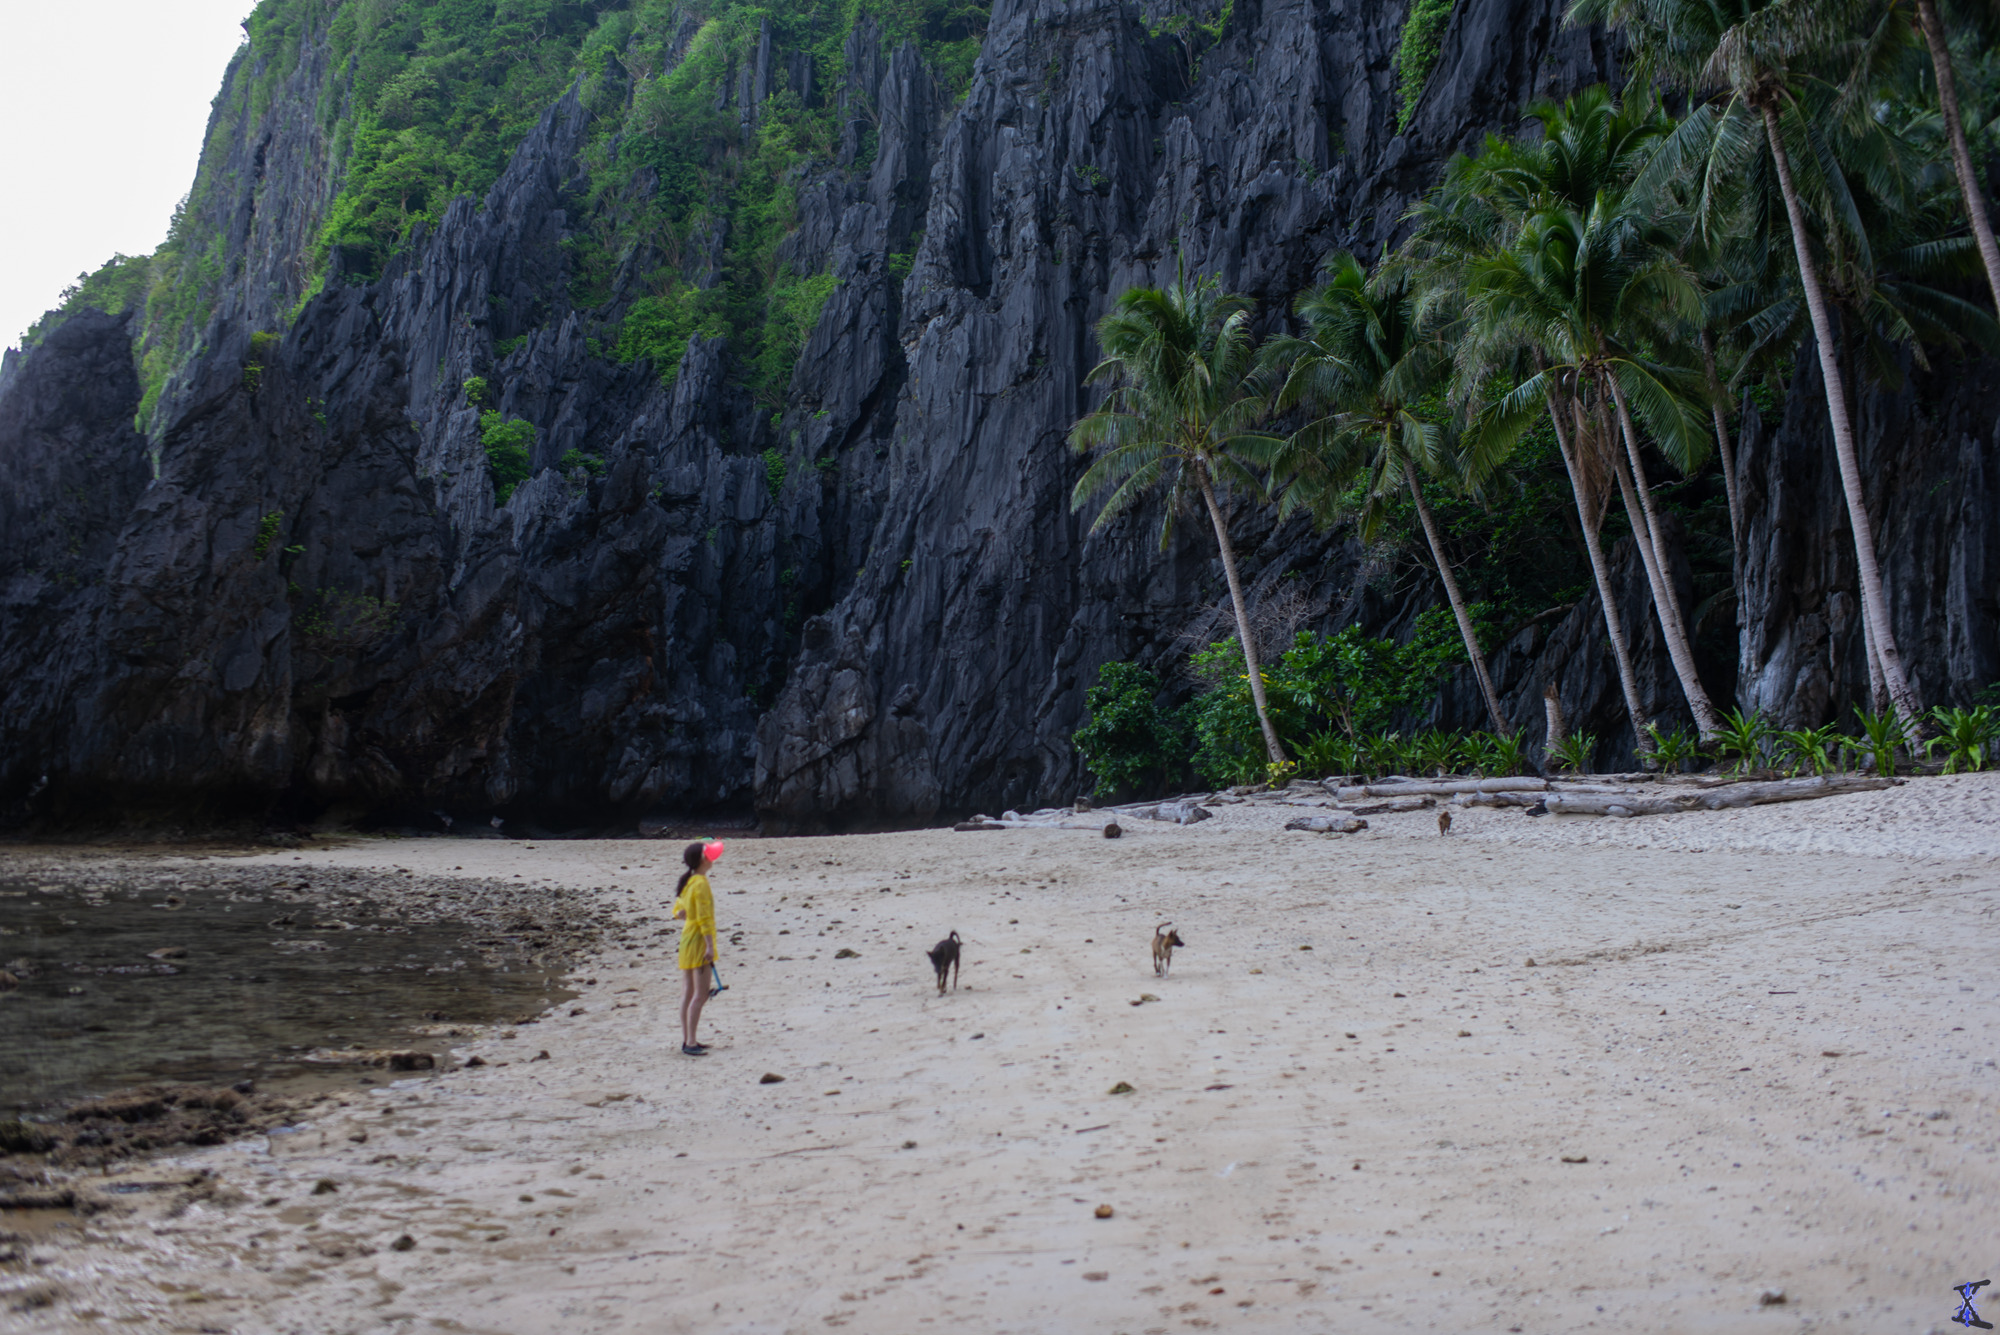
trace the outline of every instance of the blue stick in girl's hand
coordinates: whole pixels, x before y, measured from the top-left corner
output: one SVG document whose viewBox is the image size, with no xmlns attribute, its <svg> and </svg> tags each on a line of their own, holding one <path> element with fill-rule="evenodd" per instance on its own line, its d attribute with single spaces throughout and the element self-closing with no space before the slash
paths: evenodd
<svg viewBox="0 0 2000 1335">
<path fill-rule="evenodd" d="M 727 985 L 720 980 L 719 968 L 715 962 L 711 961 L 711 971 L 713 983 L 709 994 L 711 998 L 723 991 L 728 990 Z"/>
</svg>

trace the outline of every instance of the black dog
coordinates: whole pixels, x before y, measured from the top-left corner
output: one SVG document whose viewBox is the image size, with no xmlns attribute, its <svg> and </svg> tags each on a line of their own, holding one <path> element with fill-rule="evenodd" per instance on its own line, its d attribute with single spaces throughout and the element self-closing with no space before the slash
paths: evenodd
<svg viewBox="0 0 2000 1335">
<path fill-rule="evenodd" d="M 954 991 L 957 986 L 957 971 L 959 966 L 961 942 L 958 934 L 954 929 L 948 937 L 926 952 L 936 972 L 938 993 L 942 996 L 946 989 L 946 977 L 948 972 L 952 975 L 951 982 Z"/>
</svg>

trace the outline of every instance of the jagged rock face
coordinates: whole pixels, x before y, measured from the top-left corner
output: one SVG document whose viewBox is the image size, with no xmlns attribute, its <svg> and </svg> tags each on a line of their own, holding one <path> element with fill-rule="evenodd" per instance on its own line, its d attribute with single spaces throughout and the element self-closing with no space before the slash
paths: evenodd
<svg viewBox="0 0 2000 1335">
<path fill-rule="evenodd" d="M 211 350 L 234 329 L 278 329 L 309 281 L 311 249 L 342 180 L 330 167 L 329 131 L 336 118 L 321 114 L 330 108 L 351 115 L 352 69 L 333 60 L 323 32 L 302 42 L 294 66 L 281 77 L 261 115 L 242 114 L 268 73 L 266 60 L 244 45 L 231 60 L 205 129 L 197 187 L 185 202 L 186 217 L 176 220 L 201 255 L 218 240 L 230 279 L 221 285 L 213 316 L 193 342 Z M 184 395 L 199 377 L 172 377 L 163 388 L 162 421 L 186 409 Z"/>
<path fill-rule="evenodd" d="M 41 789 L 50 776 L 98 749 L 88 694 L 103 665 L 95 629 L 116 599 L 107 579 L 127 518 L 150 478 L 143 440 L 130 425 L 140 395 L 127 320 L 87 310 L 62 324 L 28 357 L 10 351 L 0 373 L 0 443 L 4 443 L 5 485 L 0 487 L 0 760 L 10 797 Z"/>
<path fill-rule="evenodd" d="M 1178 41 L 1150 36 L 1128 4 L 1022 2 L 997 4 L 970 97 L 944 130 L 915 266 L 903 288 L 901 399 L 886 430 L 886 491 L 867 561 L 851 591 L 807 628 L 789 687 L 759 727 L 758 805 L 768 822 L 793 827 L 906 819 L 977 806 L 997 809 L 1056 798 L 1086 786 L 1070 742 L 1099 663 L 1120 658 L 1171 666 L 1192 613 L 1223 595 L 1213 538 L 1196 516 L 1164 555 L 1157 548 L 1158 515 L 1122 519 L 1093 536 L 1068 503 L 1081 464 L 1065 446 L 1066 427 L 1092 405 L 1082 381 L 1097 357 L 1090 327 L 1126 286 L 1171 281 L 1178 264 L 1280 308 L 1334 248 L 1376 254 L 1449 152 L 1508 122 L 1525 99 L 1604 78 L 1611 66 L 1586 34 L 1559 29 L 1560 6 L 1529 0 L 1463 5 L 1408 136 L 1395 136 L 1391 64 L 1402 15 L 1390 9 L 1306 3 L 1239 5 L 1225 41 L 1202 56 L 1197 81 Z M 1272 535 L 1268 518 L 1244 507 L 1233 518 L 1264 589 L 1288 572 L 1344 590 L 1364 564 L 1342 535 L 1320 539 L 1298 524 Z M 801 364 L 798 386 L 837 382 L 839 368 Z"/>
<path fill-rule="evenodd" d="M 610 461 L 603 477 L 545 468 L 496 511 L 474 407 L 458 385 L 491 365 L 489 321 L 543 300 L 562 270 L 559 246 L 583 112 L 569 100 L 548 115 L 480 209 L 464 199 L 388 275 L 364 287 L 330 282 L 252 383 L 244 374 L 249 328 L 220 320 L 162 438 L 159 479 L 144 492 L 145 449 L 128 424 L 137 393 L 128 346 L 96 317 L 74 319 L 23 359 L 0 397 L 6 465 L 31 507 L 60 492 L 66 477 L 37 464 L 70 443 L 78 470 L 105 454 L 125 460 L 93 523 L 102 592 L 45 610 L 21 576 L 8 586 L 30 611 L 10 619 L 8 719 L 36 739 L 55 731 L 49 701 L 66 702 L 67 743 L 6 747 L 0 783 L 17 800 L 50 771 L 37 814 L 149 799 L 170 806 L 418 806 L 574 822 L 618 810 L 747 806 L 755 686 L 777 657 L 776 516 L 761 460 L 719 444 L 748 407 L 726 383 L 719 344 L 691 344 L 670 392 L 647 366 L 619 367 L 589 353 L 573 318 L 533 333 L 496 370 L 508 412 L 540 422 L 538 465 L 583 447 Z M 10 528 L 9 575 L 45 543 L 38 530 Z M 66 656 L 37 650 L 56 631 L 77 642 Z"/>
<path fill-rule="evenodd" d="M 1207 525 L 1190 515 L 1162 550 L 1158 514 L 1132 514 L 1094 533 L 1068 500 L 1082 465 L 1063 437 L 1090 401 L 1091 325 L 1126 285 L 1210 272 L 1275 314 L 1335 248 L 1374 258 L 1449 152 L 1513 125 L 1521 102 L 1605 78 L 1614 59 L 1598 37 L 1561 27 L 1558 0 L 1464 0 L 1408 134 L 1395 134 L 1391 61 L 1403 13 L 1327 0 L 1239 1 L 1224 39 L 1199 59 L 1115 0 L 1004 0 L 964 103 L 948 107 L 914 48 L 884 51 L 871 24 L 858 24 L 841 85 L 815 91 L 841 109 L 840 162 L 798 185 L 800 225 L 784 257 L 840 279 L 798 361 L 782 413 L 752 402 L 721 343 L 692 341 L 672 378 L 592 352 L 593 333 L 643 290 L 642 255 L 617 275 L 609 308 L 571 311 L 562 243 L 584 203 L 578 156 L 585 115 L 572 96 L 553 106 L 484 201 L 460 200 L 374 283 L 348 285 L 336 269 L 253 379 L 243 374 L 251 329 L 269 326 L 332 186 L 311 173 L 313 106 L 342 74 L 306 59 L 268 118 L 227 146 L 245 174 L 226 237 L 243 275 L 159 410 L 160 477 L 149 488 L 123 325 L 79 315 L 0 376 L 0 588 L 0 803 L 14 820 L 117 805 L 398 809 L 562 827 L 618 825 L 642 816 L 759 812 L 773 830 L 894 823 L 1064 799 L 1086 785 L 1069 742 L 1100 663 L 1125 658 L 1173 671 L 1191 643 L 1220 636 L 1224 582 Z M 1838 547 L 1795 388 L 1793 429 L 1744 443 L 1743 474 L 1783 560 L 1753 570 L 1750 604 L 1773 645 L 1853 583 L 1837 559 L 1799 575 L 1783 564 Z M 1425 588 L 1384 595 L 1359 544 L 1239 503 L 1229 516 L 1255 600 L 1302 587 L 1313 625 L 1399 633 L 1438 596 Z M 1543 685 L 1558 682 L 1573 728 L 1600 736 L 1599 764 L 1627 764 L 1631 739 L 1594 596 L 1519 633 L 1495 654 L 1495 682 L 1512 719 L 1540 739 Z M 1961 579 L 1943 642 L 1909 632 L 1925 689 L 1992 662 L 1991 506 L 1967 483 L 1958 540 L 1931 534 L 1896 582 Z M 504 414 L 536 424 L 535 476 L 497 508 L 466 377 L 488 379 Z M 1679 697 L 1630 547 L 1615 557 L 1619 597 L 1649 709 L 1671 724 Z M 1993 397 L 1980 390 L 1953 417 L 1924 479 L 1991 466 Z M 728 91 L 745 124 L 779 81 L 806 92 L 813 71 L 764 43 Z M 1432 717 L 1445 726 L 1485 726 L 1468 670 L 1449 684 Z M 1747 700 L 1794 689 L 1763 684 L 1785 655 L 1745 651 Z M 559 464 L 572 448 L 604 460 L 601 477 Z M 1885 495 L 1910 533 L 1922 496 Z M 1917 399 L 1870 419 L 1890 439 Z M 686 247 L 692 280 L 725 239 Z M 79 537 L 58 579 L 59 530 Z M 1830 669 L 1830 699 L 1854 685 Z"/>
<path fill-rule="evenodd" d="M 1854 399 L 1860 468 L 1897 642 L 1917 695 L 1929 705 L 1964 706 L 2000 678 L 2000 416 L 2000 362 L 1984 358 L 1924 371 L 1906 364 L 1900 388 L 1865 387 Z M 1787 729 L 1836 722 L 1853 731 L 1853 707 L 1872 708 L 1855 554 L 1816 358 L 1810 344 L 1801 353 L 1780 426 L 1767 433 L 1752 413 L 1739 458 L 1747 520 L 1740 629 L 1742 702 Z"/>
</svg>

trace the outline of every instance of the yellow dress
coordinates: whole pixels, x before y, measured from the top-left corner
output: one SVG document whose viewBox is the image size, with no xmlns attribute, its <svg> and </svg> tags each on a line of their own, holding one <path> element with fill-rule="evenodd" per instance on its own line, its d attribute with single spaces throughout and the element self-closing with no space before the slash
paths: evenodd
<svg viewBox="0 0 2000 1335">
<path fill-rule="evenodd" d="M 678 950 L 678 966 L 683 969 L 700 969 L 707 966 L 704 957 L 708 952 L 708 943 L 715 935 L 715 916 L 711 889 L 706 877 L 697 873 L 689 879 L 674 905 L 674 912 L 685 912 L 686 918 Z"/>
</svg>

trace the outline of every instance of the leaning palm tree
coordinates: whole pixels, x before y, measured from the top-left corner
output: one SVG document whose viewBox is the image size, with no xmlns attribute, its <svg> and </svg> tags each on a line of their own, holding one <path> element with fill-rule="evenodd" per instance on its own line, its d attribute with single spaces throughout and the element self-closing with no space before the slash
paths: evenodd
<svg viewBox="0 0 2000 1335">
<path fill-rule="evenodd" d="M 1304 336 L 1275 338 L 1267 348 L 1273 363 L 1286 369 L 1277 404 L 1281 410 L 1303 405 L 1315 415 L 1288 439 L 1286 452 L 1276 461 L 1274 481 L 1284 482 L 1283 501 L 1301 501 L 1320 513 L 1339 500 L 1356 474 L 1363 478 L 1360 530 L 1364 541 L 1373 541 L 1382 525 L 1386 500 L 1406 490 L 1414 504 L 1496 734 L 1512 732 L 1499 705 L 1479 640 L 1425 495 L 1421 475 L 1443 471 L 1451 462 L 1452 439 L 1423 401 L 1441 402 L 1452 371 L 1449 347 L 1436 331 L 1421 326 L 1406 278 L 1393 273 L 1371 278 L 1355 257 L 1342 253 L 1331 262 L 1328 282 L 1302 296 L 1295 308 L 1307 327 Z"/>
<path fill-rule="evenodd" d="M 1870 517 L 1865 504 L 1853 422 L 1838 353 L 1839 341 L 1789 143 L 1814 139 L 1794 87 L 1810 81 L 1809 67 L 1858 30 L 1861 0 L 1575 0 L 1569 19 L 1621 26 L 1639 57 L 1639 78 L 1660 77 L 1676 83 L 1698 102 L 1672 140 L 1673 155 L 1699 143 L 1709 157 L 1700 174 L 1717 181 L 1742 161 L 1746 121 L 1758 126 L 1783 198 L 1801 286 L 1812 325 L 1838 465 L 1859 567 L 1863 610 L 1872 651 L 1898 715 L 1914 737 L 1922 730 L 1923 712 L 1908 679 L 1890 619 Z M 1816 152 L 1809 163 L 1820 167 L 1819 185 L 1836 217 L 1846 214 L 1849 203 L 1838 166 Z"/>
<path fill-rule="evenodd" d="M 1871 28 L 1855 42 L 1843 99 L 1852 114 L 1864 114 L 1877 97 L 1877 85 L 1884 61 L 1893 61 L 1913 30 L 1923 42 L 1933 80 L 1941 125 L 1962 204 L 1996 310 L 2000 310 L 2000 252 L 1966 134 L 1953 65 L 1950 39 L 1937 0 L 1886 0 L 1873 12 Z M 1972 27 L 1974 40 L 1991 44 L 2000 9 L 1987 0 L 1958 5 L 1955 18 Z"/>
<path fill-rule="evenodd" d="M 1447 311 L 1463 320 L 1465 309 L 1464 275 L 1476 261 L 1510 247 L 1533 217 L 1552 206 L 1586 212 L 1602 192 L 1620 190 L 1644 169 L 1656 144 L 1672 129 L 1672 122 L 1642 96 L 1615 101 L 1604 87 L 1595 85 L 1560 103 L 1531 103 L 1526 114 L 1542 124 L 1538 142 L 1490 136 L 1476 156 L 1454 156 L 1440 185 L 1411 211 L 1418 228 L 1395 261 L 1417 273 L 1427 320 Z M 1643 755 L 1652 748 L 1648 719 L 1600 536 L 1612 487 L 1611 453 L 1618 443 L 1595 405 L 1586 412 L 1574 377 L 1558 373 L 1546 379 L 1544 405 L 1567 473 L 1636 747 Z M 1458 342 L 1461 398 L 1476 398 L 1488 379 L 1511 385 L 1548 366 L 1538 349 L 1544 330 L 1467 321 Z M 1526 422 L 1517 418 L 1495 430 L 1497 419 L 1489 415 L 1475 435 L 1474 457 L 1504 449 Z"/>
<path fill-rule="evenodd" d="M 1683 258 L 1701 275 L 1704 286 L 1701 315 L 1690 339 L 1683 334 L 1680 341 L 1691 341 L 1699 347 L 1703 379 L 1724 483 L 1732 550 L 1733 585 L 1741 587 L 1744 533 L 1747 520 L 1736 467 L 1730 393 L 1726 383 L 1751 361 L 1743 346 L 1752 322 L 1767 312 L 1772 304 L 1767 286 L 1759 281 L 1769 273 L 1769 266 L 1751 272 L 1751 263 L 1763 255 L 1759 248 L 1740 239 L 1692 228 L 1684 245 Z"/>
<path fill-rule="evenodd" d="M 1844 202 L 1836 225 L 1818 218 L 1814 239 L 1828 302 L 1838 313 L 1838 360 L 1860 377 L 1892 389 L 1900 385 L 1906 360 L 1928 369 L 1927 346 L 2000 348 L 2000 325 L 1983 303 L 1958 294 L 1981 266 L 1973 239 L 1964 235 L 1958 200 L 1939 167 L 1945 155 L 1935 114 L 1921 107 L 1921 76 L 1907 51 L 1865 87 L 1861 60 L 1840 91 L 1815 82 L 1801 89 L 1810 153 L 1800 161 L 1807 178 L 1839 171 Z M 1643 186 L 1668 191 L 1696 220 L 1684 254 L 1708 283 L 1701 339 L 1708 368 L 1716 430 L 1728 473 L 1726 395 L 1797 348 L 1811 331 L 1798 283 L 1788 219 L 1773 163 L 1756 136 L 1737 133 L 1756 124 L 1746 113 L 1692 124 L 1707 140 L 1684 134 L 1672 153 L 1661 153 Z M 1892 709 L 1868 617 L 1861 623 L 1875 708 Z M 1741 580 L 1741 498 L 1732 487 L 1730 499 Z M 1912 98 L 1882 97 L 1891 73 Z M 1868 101 L 1864 109 L 1841 114 L 1841 103 L 1855 97 Z"/>
<path fill-rule="evenodd" d="M 1618 196 L 1606 190 L 1584 214 L 1565 207 L 1549 207 L 1527 221 L 1513 244 L 1477 258 L 1467 267 L 1465 287 L 1476 332 L 1468 347 L 1529 345 L 1543 368 L 1502 394 L 1485 417 L 1484 437 L 1506 439 L 1546 408 L 1562 432 L 1558 398 L 1592 415 L 1578 418 L 1578 440 L 1609 444 L 1600 465 L 1620 486 L 1669 653 L 1699 731 L 1705 739 L 1721 730 L 1721 718 L 1701 683 L 1669 570 L 1669 554 L 1640 453 L 1639 423 L 1684 473 L 1696 467 L 1708 447 L 1692 374 L 1644 355 L 1637 346 L 1658 322 L 1675 317 L 1699 318 L 1700 291 L 1669 251 L 1665 233 L 1624 209 Z"/>
<path fill-rule="evenodd" d="M 1095 532 L 1144 497 L 1163 488 L 1169 493 L 1159 537 L 1163 551 L 1172 541 L 1176 515 L 1198 496 L 1212 524 L 1227 581 L 1255 708 L 1271 763 L 1287 760 L 1271 719 L 1233 545 L 1217 491 L 1231 488 L 1259 498 L 1265 494 L 1260 474 L 1281 447 L 1280 438 L 1254 430 L 1268 412 L 1270 397 L 1260 368 L 1247 299 L 1222 293 L 1214 279 L 1189 282 L 1183 276 L 1165 290 L 1137 288 L 1126 291 L 1096 327 L 1104 358 L 1086 380 L 1111 386 L 1105 402 L 1070 428 L 1070 442 L 1079 452 L 1101 451 L 1077 482 L 1072 495 L 1073 510 L 1109 490 L 1091 530 Z"/>
<path fill-rule="evenodd" d="M 1966 139 L 1947 38 L 1934 0 L 1916 0 L 1920 24 L 1933 66 L 1940 104 L 1956 176 L 1994 300 L 2000 311 L 2000 251 Z"/>
</svg>

